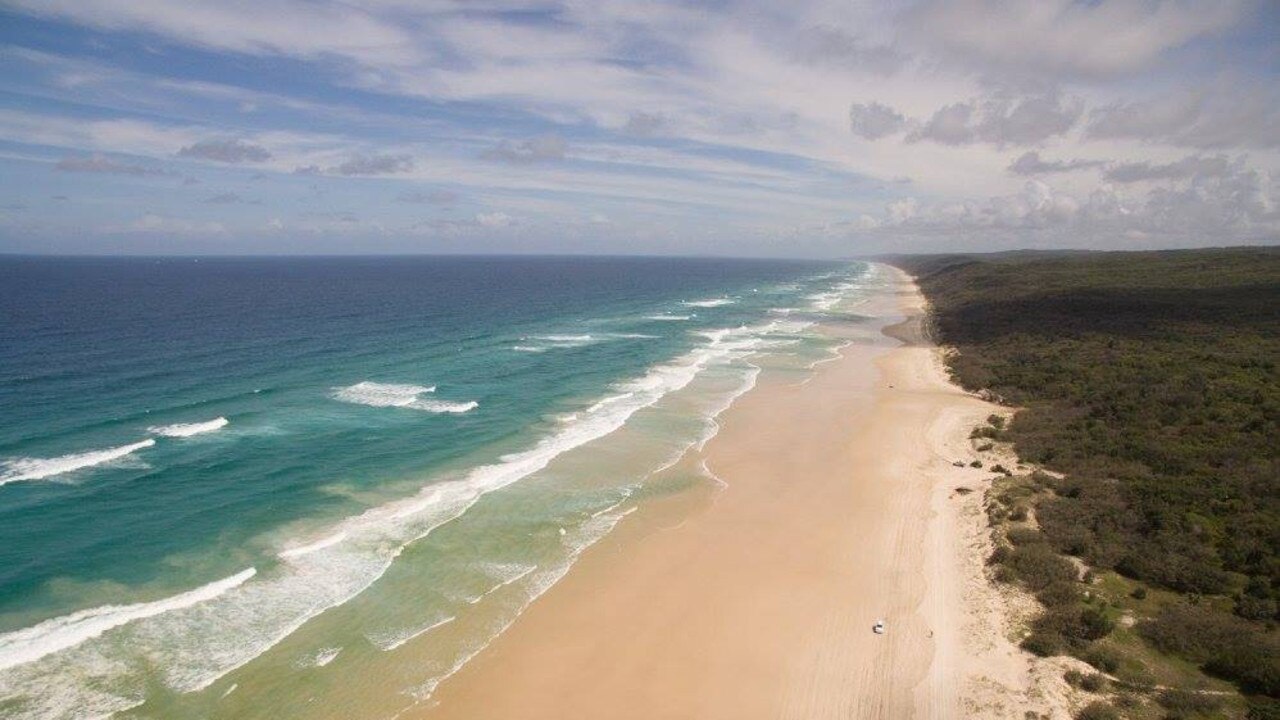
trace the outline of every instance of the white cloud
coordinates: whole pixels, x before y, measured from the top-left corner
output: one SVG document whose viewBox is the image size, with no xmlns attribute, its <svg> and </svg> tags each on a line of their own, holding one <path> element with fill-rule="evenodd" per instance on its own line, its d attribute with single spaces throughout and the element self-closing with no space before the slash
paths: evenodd
<svg viewBox="0 0 1280 720">
<path fill-rule="evenodd" d="M 116 174 L 140 176 L 170 174 L 165 171 L 155 168 L 123 162 L 96 153 L 88 156 L 67 156 L 56 163 L 55 169 L 66 172 L 74 172 Z"/>
<path fill-rule="evenodd" d="M 1105 165 L 1104 161 L 1077 159 L 1067 161 L 1042 159 L 1038 151 L 1029 151 L 1022 154 L 1010 164 L 1009 169 L 1014 174 L 1028 176 L 1068 172 L 1077 170 L 1097 168 Z"/>
<path fill-rule="evenodd" d="M 854 134 L 870 140 L 874 140 L 896 134 L 906 127 L 906 119 L 902 114 L 887 106 L 876 102 L 869 103 L 854 103 L 850 108 L 850 125 Z"/>
<path fill-rule="evenodd" d="M 492 212 L 488 213 L 480 213 L 475 216 L 476 222 L 481 226 L 487 228 L 503 228 L 512 225 L 514 221 L 512 217 L 505 213 L 501 212 Z"/>
<path fill-rule="evenodd" d="M 265 162 L 272 157 L 270 152 L 260 146 L 237 139 L 225 140 L 211 139 L 198 142 L 180 149 L 177 154 L 179 157 L 204 159 L 223 163 L 236 164 L 252 162 L 257 163 Z"/>
<path fill-rule="evenodd" d="M 108 232 L 117 232 L 182 236 L 197 236 L 220 235 L 224 234 L 228 231 L 222 223 L 210 221 L 203 222 L 171 217 L 153 213 L 147 213 L 122 228 L 108 229 Z"/>
<path fill-rule="evenodd" d="M 1242 0 L 1227 0 L 1206 3 L 1195 0 L 1100 0 L 1088 3 L 1071 0 L 1037 0 L 1033 2 L 1009 2 L 1005 0 L 925 0 L 909 16 L 910 26 L 933 48 L 965 60 L 1016 73 L 1032 71 L 1054 74 L 1114 75 L 1148 67 L 1165 53 L 1200 37 L 1215 35 L 1239 22 L 1248 6 Z"/>
<path fill-rule="evenodd" d="M 395 24 L 341 2 L 304 2 L 300 0 L 273 0 L 248 6 L 216 0 L 99 0 L 93 3 L 76 0 L 14 0 L 12 7 L 32 14 L 63 18 L 105 30 L 148 31 L 180 42 L 256 55 L 285 54 L 305 57 L 342 56 L 370 64 L 393 63 L 406 65 L 424 58 L 409 32 Z"/>
<path fill-rule="evenodd" d="M 1101 184 L 1083 196 L 1066 193 L 1040 180 L 1028 180 L 1019 192 L 991 197 L 928 202 L 909 197 L 887 203 L 880 218 L 867 217 L 827 227 L 825 232 L 835 232 L 885 250 L 901 251 L 913 242 L 922 250 L 939 250 L 938 244 L 973 244 L 988 249 L 1021 246 L 1044 247 L 1112 247 L 1139 240 L 1162 246 L 1188 246 L 1275 241 L 1280 235 L 1280 213 L 1277 209 L 1277 189 L 1268 174 L 1233 165 L 1224 172 L 1195 174 L 1185 182 L 1155 186 L 1145 192 L 1127 193 L 1110 184 Z"/>
<path fill-rule="evenodd" d="M 1146 161 L 1117 164 L 1107 169 L 1103 176 L 1109 181 L 1123 183 L 1182 179 L 1198 177 L 1222 177 L 1240 170 L 1240 163 L 1232 163 L 1223 155 L 1209 157 L 1190 156 L 1175 162 L 1163 164 L 1154 164 Z"/>
<path fill-rule="evenodd" d="M 554 134 L 535 137 L 515 142 L 503 140 L 498 145 L 484 153 L 484 157 L 518 164 L 554 161 L 564 159 L 568 146 L 563 137 Z"/>
<path fill-rule="evenodd" d="M 985 142 L 997 145 L 1032 145 L 1065 133 L 1072 128 L 1083 113 L 1083 102 L 1077 98 L 1063 98 L 1057 95 L 1043 95 L 1010 99 L 1000 97 L 956 103 L 941 108 L 930 118 L 907 136 L 908 143 L 928 140 L 950 145 L 959 145 L 977 142 Z"/>
<path fill-rule="evenodd" d="M 1091 110 L 1086 134 L 1091 138 L 1107 140 L 1126 139 L 1161 142 L 1188 147 L 1211 148 L 1280 148 L 1280 92 L 1275 85 L 1257 85 L 1250 83 L 1204 89 L 1178 91 L 1150 98 L 1109 103 Z"/>
<path fill-rule="evenodd" d="M 379 155 L 357 155 L 330 169 L 331 172 L 347 176 L 374 175 L 385 175 L 410 172 L 415 166 L 413 158 L 406 154 L 381 154 Z"/>
<path fill-rule="evenodd" d="M 71 158 L 112 158 L 100 166 L 143 168 L 162 158 L 187 173 L 235 174 L 244 163 L 267 178 L 253 192 L 267 201 L 273 183 L 304 184 L 289 172 L 324 175 L 327 188 L 365 175 L 405 185 L 374 198 L 360 214 L 371 233 L 381 219 L 470 234 L 496 230 L 515 221 L 505 213 L 407 207 L 446 204 L 420 188 L 455 187 L 479 207 L 500 207 L 518 216 L 521 232 L 601 214 L 630 229 L 642 213 L 653 238 L 717 224 L 766 231 L 802 223 L 872 235 L 958 232 L 956 242 L 982 242 L 976 227 L 1042 238 L 1054 228 L 1074 228 L 1083 239 L 1137 232 L 1159 239 L 1157 218 L 1174 216 L 1173 198 L 1197 209 L 1197 223 L 1217 218 L 1227 237 L 1275 231 L 1267 208 L 1272 173 L 1280 171 L 1280 98 L 1271 77 L 1257 77 L 1245 49 L 1177 53 L 1191 43 L 1213 43 L 1244 15 L 1241 2 L 1193 4 L 1186 0 L 1008 3 L 985 0 L 921 1 L 904 12 L 896 4 L 803 0 L 783 6 L 751 0 L 708 7 L 667 0 L 639 5 L 618 0 L 487 0 L 477 2 L 380 0 L 354 5 L 336 0 L 265 0 L 250 14 L 220 2 L 19 0 L 19 11 L 76 21 L 94 28 L 153 34 L 160 52 L 177 53 L 171 42 L 216 51 L 299 59 L 327 92 L 289 95 L 289 86 L 253 89 L 122 70 L 30 51 L 0 50 L 0 55 L 48 78 L 48 93 L 94 108 L 93 119 L 0 109 L 0 138 Z M 344 226 L 338 218 L 289 220 L 290 231 Z M 422 212 L 458 214 L 455 220 L 422 220 Z M 342 133 L 315 132 L 317 116 Z M 1054 238 L 1073 245 L 1076 237 L 1065 231 Z M 381 93 L 406 96 L 384 104 Z"/>
</svg>

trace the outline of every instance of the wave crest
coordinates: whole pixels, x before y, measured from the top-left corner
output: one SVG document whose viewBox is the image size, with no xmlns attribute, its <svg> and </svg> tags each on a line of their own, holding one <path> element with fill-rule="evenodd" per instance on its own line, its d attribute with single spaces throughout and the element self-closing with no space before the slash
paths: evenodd
<svg viewBox="0 0 1280 720">
<path fill-rule="evenodd" d="M 436 387 L 406 384 L 381 383 L 364 381 L 357 384 L 335 390 L 332 397 L 339 401 L 373 407 L 399 407 L 435 413 L 464 413 L 478 407 L 478 402 L 472 401 L 461 402 L 421 398 L 422 395 L 436 392 Z"/>
<path fill-rule="evenodd" d="M 702 308 L 714 308 L 733 304 L 737 301 L 729 298 L 713 298 L 704 300 L 690 301 L 681 302 L 684 306 Z"/>
<path fill-rule="evenodd" d="M 215 598 L 243 584 L 256 574 L 256 569 L 250 568 L 235 575 L 165 599 L 123 606 L 108 605 L 84 610 L 48 620 L 28 628 L 0 635 L 0 670 L 35 661 L 45 656 L 77 645 L 127 623 L 195 605 Z"/>
<path fill-rule="evenodd" d="M 146 439 L 135 443 L 108 449 L 66 455 L 53 458 L 15 458 L 4 462 L 4 470 L 0 475 L 0 486 L 12 482 L 39 480 L 107 463 L 127 456 L 138 450 L 153 446 L 156 442 L 152 439 Z"/>
<path fill-rule="evenodd" d="M 230 423 L 226 417 L 219 417 L 209 421 L 202 422 L 149 427 L 148 431 L 156 435 L 167 437 L 182 438 L 215 431 L 224 427 Z"/>
</svg>

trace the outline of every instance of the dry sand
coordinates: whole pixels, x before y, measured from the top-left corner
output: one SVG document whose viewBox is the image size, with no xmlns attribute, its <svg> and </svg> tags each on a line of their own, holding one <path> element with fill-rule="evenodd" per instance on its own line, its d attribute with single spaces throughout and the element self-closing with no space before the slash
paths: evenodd
<svg viewBox="0 0 1280 720">
<path fill-rule="evenodd" d="M 959 390 L 948 382 L 939 353 L 920 333 L 921 296 L 903 275 L 899 293 L 866 313 L 910 318 L 874 340 L 854 341 L 803 385 L 767 374 L 721 418 L 722 431 L 705 449 L 706 466 L 727 484 L 644 506 L 597 546 L 486 650 L 441 686 L 423 718 L 748 719 L 1018 717 L 1028 708 L 1059 715 L 1058 699 L 1034 680 L 1034 664 L 1006 638 L 1016 617 L 1011 602 L 986 581 L 982 561 L 989 545 L 981 506 L 990 473 L 951 464 L 975 457 L 967 433 L 997 408 Z M 887 634 L 871 633 L 878 617 L 887 621 Z"/>
</svg>

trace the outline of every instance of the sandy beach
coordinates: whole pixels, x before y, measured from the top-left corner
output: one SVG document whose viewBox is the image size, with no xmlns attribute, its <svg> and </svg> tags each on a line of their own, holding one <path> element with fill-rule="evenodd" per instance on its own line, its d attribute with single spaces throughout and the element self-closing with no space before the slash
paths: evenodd
<svg viewBox="0 0 1280 720">
<path fill-rule="evenodd" d="M 994 409 L 949 383 L 938 351 L 922 336 L 922 298 L 903 274 L 895 292 L 859 311 L 891 327 L 872 338 L 865 331 L 804 383 L 768 375 L 721 417 L 722 430 L 696 459 L 724 483 L 641 507 L 493 643 L 438 690 L 422 718 L 873 718 L 1007 716 L 1005 696 L 1024 686 L 1028 662 L 1003 636 L 1005 620 L 983 575 L 984 529 L 980 500 L 990 474 L 952 463 L 974 457 L 967 433 Z M 883 636 L 871 632 L 878 618 L 888 625 Z"/>
</svg>

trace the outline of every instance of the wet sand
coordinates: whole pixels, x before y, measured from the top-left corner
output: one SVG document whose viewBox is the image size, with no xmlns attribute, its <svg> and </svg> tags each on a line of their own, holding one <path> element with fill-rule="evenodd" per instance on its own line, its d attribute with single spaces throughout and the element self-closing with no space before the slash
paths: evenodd
<svg viewBox="0 0 1280 720">
<path fill-rule="evenodd" d="M 506 632 L 441 687 L 417 716 L 427 718 L 644 718 L 944 718 L 968 715 L 965 694 L 984 657 L 969 650 L 979 641 L 1012 666 L 1021 660 L 990 639 L 973 635 L 999 631 L 969 622 L 982 579 L 972 506 L 979 501 L 985 475 L 951 463 L 972 455 L 967 432 L 993 408 L 951 385 L 917 318 L 923 302 L 904 275 L 896 292 L 858 311 L 895 328 L 852 342 L 804 383 L 769 373 L 720 418 L 722 430 L 691 463 L 701 462 L 724 482 L 643 506 L 593 549 Z M 877 618 L 887 621 L 884 636 L 871 632 Z"/>
</svg>

